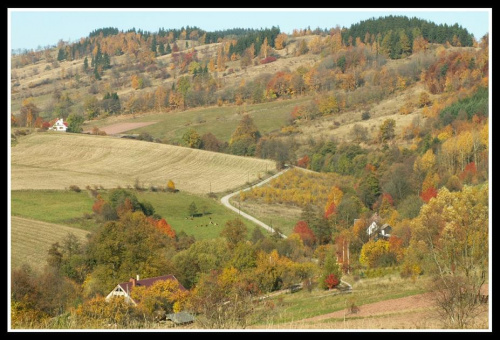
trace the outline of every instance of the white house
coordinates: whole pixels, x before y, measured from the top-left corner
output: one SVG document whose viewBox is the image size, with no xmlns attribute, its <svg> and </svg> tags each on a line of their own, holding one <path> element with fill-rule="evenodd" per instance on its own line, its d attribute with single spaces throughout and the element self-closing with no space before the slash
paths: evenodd
<svg viewBox="0 0 500 340">
<path fill-rule="evenodd" d="M 376 241 L 380 236 L 384 239 L 388 239 L 391 235 L 392 227 L 386 223 L 379 227 L 377 223 L 374 220 L 366 230 L 367 233 L 370 239 L 374 238 Z"/>
<path fill-rule="evenodd" d="M 140 280 L 137 274 L 137 279 L 131 278 L 128 282 L 124 282 L 119 284 L 106 296 L 105 300 L 109 301 L 110 298 L 115 297 L 123 297 L 126 302 L 136 305 L 138 301 L 134 301 L 131 296 L 131 293 L 134 288 L 140 286 L 148 287 L 157 281 L 161 281 L 170 280 L 177 282 L 181 291 L 186 291 L 186 289 L 177 279 L 174 275 L 166 275 L 158 277 L 144 279 Z"/>
<path fill-rule="evenodd" d="M 65 122 L 63 122 L 63 118 L 61 118 L 57 120 L 52 127 L 49 127 L 48 130 L 58 131 L 65 132 L 66 132 L 67 128 L 67 123 Z"/>
</svg>

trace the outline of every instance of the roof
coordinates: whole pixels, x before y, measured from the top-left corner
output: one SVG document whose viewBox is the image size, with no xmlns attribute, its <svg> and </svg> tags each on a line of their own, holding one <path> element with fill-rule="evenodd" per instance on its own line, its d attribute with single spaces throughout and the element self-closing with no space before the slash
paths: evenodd
<svg viewBox="0 0 500 340">
<path fill-rule="evenodd" d="M 67 128 L 68 124 L 67 122 L 63 122 L 63 123 Z"/>
<path fill-rule="evenodd" d="M 138 280 L 136 282 L 136 286 L 141 286 L 148 287 L 152 285 L 157 281 L 173 280 L 179 283 L 179 289 L 182 291 L 187 291 L 187 290 L 177 279 L 174 275 L 166 275 L 162 276 L 150 278 Z M 131 292 L 133 288 L 132 284 L 133 283 L 129 281 L 118 284 L 122 287 L 123 290 L 127 292 Z"/>
<path fill-rule="evenodd" d="M 170 320 L 177 324 L 180 324 L 192 322 L 195 320 L 194 316 L 186 312 L 180 312 L 176 313 L 171 313 L 166 315 L 166 319 L 169 320 Z"/>
<path fill-rule="evenodd" d="M 386 228 L 391 228 L 392 229 L 390 225 L 386 223 L 384 224 L 379 228 L 382 230 L 384 230 Z"/>
</svg>

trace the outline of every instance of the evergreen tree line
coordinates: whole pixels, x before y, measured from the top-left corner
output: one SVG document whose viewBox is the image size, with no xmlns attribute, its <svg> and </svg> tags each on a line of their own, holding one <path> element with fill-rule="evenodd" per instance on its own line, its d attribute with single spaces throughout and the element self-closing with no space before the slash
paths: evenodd
<svg viewBox="0 0 500 340">
<path fill-rule="evenodd" d="M 454 45 L 465 46 L 472 46 L 474 41 L 473 35 L 460 25 L 456 24 L 450 26 L 446 24 L 437 24 L 421 19 L 415 17 L 411 18 L 404 16 L 391 16 L 377 18 L 373 18 L 359 22 L 342 31 L 342 40 L 345 45 L 356 45 L 356 37 L 366 44 L 373 43 L 375 39 L 380 45 L 385 39 L 390 49 L 390 56 L 394 59 L 402 57 L 401 47 L 397 45 L 402 44 L 402 31 L 408 40 L 411 54 L 413 40 L 421 36 L 429 42 L 442 44 L 449 42 Z"/>
</svg>

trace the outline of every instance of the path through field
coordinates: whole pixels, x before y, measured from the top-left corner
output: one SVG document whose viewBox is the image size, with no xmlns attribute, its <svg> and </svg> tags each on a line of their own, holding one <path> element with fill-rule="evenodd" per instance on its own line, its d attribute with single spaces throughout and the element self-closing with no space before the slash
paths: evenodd
<svg viewBox="0 0 500 340">
<path fill-rule="evenodd" d="M 262 227 L 268 231 L 274 233 L 274 229 L 268 225 L 259 220 L 252 216 L 244 212 L 230 204 L 229 199 L 234 196 L 240 193 L 240 191 L 236 191 L 221 198 L 221 203 L 228 208 L 234 211 L 249 220 L 253 222 Z M 251 190 L 253 187 L 260 186 L 267 183 L 273 179 L 281 175 L 291 168 L 287 168 L 274 175 L 262 181 L 255 185 L 242 190 L 243 191 Z M 285 235 L 281 234 L 281 237 L 287 238 Z"/>
</svg>

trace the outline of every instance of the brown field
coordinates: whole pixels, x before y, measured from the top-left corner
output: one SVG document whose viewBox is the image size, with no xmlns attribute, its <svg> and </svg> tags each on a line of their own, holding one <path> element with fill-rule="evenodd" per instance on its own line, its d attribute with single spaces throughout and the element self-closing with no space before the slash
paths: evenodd
<svg viewBox="0 0 500 340">
<path fill-rule="evenodd" d="M 86 240 L 86 235 L 90 232 L 57 224 L 43 222 L 14 216 L 11 216 L 11 267 L 16 268 L 25 263 L 30 265 L 32 269 L 41 269 L 46 264 L 47 252 L 52 244 L 56 242 L 60 242 L 66 237 L 68 233 L 72 233 L 82 241 Z"/>
<path fill-rule="evenodd" d="M 385 329 L 443 329 L 443 323 L 440 319 L 433 304 L 430 293 L 426 293 L 377 302 L 360 306 L 358 312 L 354 314 L 349 314 L 346 310 L 342 310 L 314 317 L 278 325 L 269 325 L 269 329 L 336 329 L 341 330 L 374 329 L 378 330 Z M 484 304 L 484 309 L 471 325 L 473 329 L 488 329 L 488 307 Z M 250 328 L 257 328 L 266 329 L 266 327 L 258 326 Z"/>
<path fill-rule="evenodd" d="M 138 122 L 136 123 L 117 123 L 100 128 L 100 131 L 103 131 L 108 135 L 118 134 L 124 132 L 134 129 L 154 124 L 157 122 Z M 87 130 L 82 132 L 85 132 L 83 133 L 89 132 L 92 130 Z"/>
<path fill-rule="evenodd" d="M 275 161 L 246 157 L 236 156 L 163 144 L 103 136 L 63 133 L 53 133 L 35 133 L 20 139 L 19 144 L 11 148 L 11 190 L 34 189 L 64 189 L 72 185 L 76 185 L 83 189 L 88 185 L 101 185 L 105 188 L 134 186 L 137 179 L 143 187 L 157 186 L 166 186 L 168 180 L 174 181 L 177 189 L 196 194 L 223 192 L 234 189 L 266 175 L 266 171 L 276 170 Z"/>
</svg>

